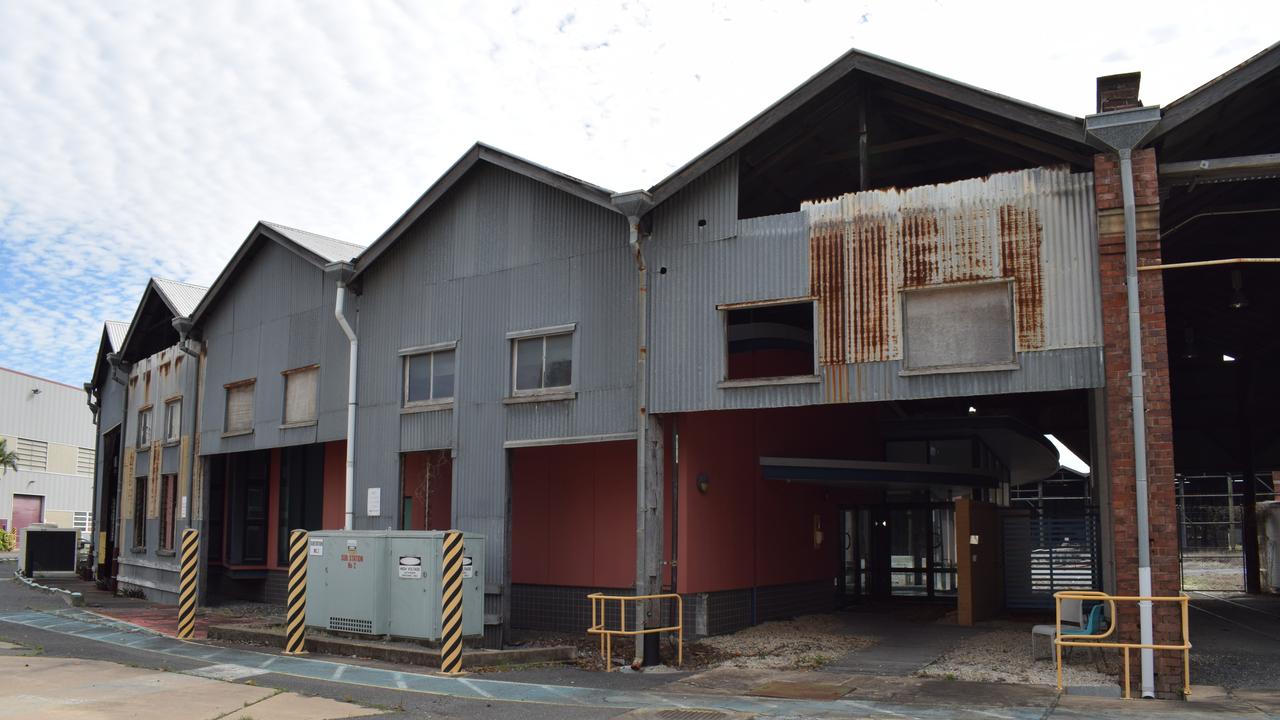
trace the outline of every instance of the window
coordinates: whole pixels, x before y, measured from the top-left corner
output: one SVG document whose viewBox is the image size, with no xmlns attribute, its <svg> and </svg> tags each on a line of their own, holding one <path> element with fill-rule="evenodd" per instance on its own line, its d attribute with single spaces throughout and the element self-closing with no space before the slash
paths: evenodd
<svg viewBox="0 0 1280 720">
<path fill-rule="evenodd" d="M 311 424 L 317 419 L 318 365 L 284 372 L 285 394 L 283 416 L 283 424 Z"/>
<path fill-rule="evenodd" d="M 455 373 L 455 349 L 448 349 L 407 355 L 404 359 L 403 400 L 404 407 L 452 400 L 454 395 Z"/>
<path fill-rule="evenodd" d="M 182 398 L 177 398 L 167 402 L 165 406 L 165 440 L 170 441 L 174 441 L 178 440 L 181 433 L 182 403 Z"/>
<path fill-rule="evenodd" d="M 571 387 L 572 381 L 573 332 L 513 338 L 513 394 L 535 394 L 541 391 Z"/>
<path fill-rule="evenodd" d="M 144 448 L 151 443 L 152 435 L 152 406 L 147 406 L 139 409 L 138 414 L 137 433 L 136 437 L 137 447 Z"/>
<path fill-rule="evenodd" d="M 146 514 L 148 477 L 140 476 L 135 479 L 135 484 L 133 516 L 133 548 L 143 550 L 146 546 Z"/>
<path fill-rule="evenodd" d="M 21 470 L 42 472 L 46 471 L 48 462 L 48 442 L 23 438 L 17 438 L 14 449 L 17 456 L 16 461 L 17 469 Z"/>
<path fill-rule="evenodd" d="M 800 302 L 781 302 L 773 304 L 754 304 L 748 307 L 728 305 L 720 307 L 725 311 L 726 333 L 726 370 L 725 379 L 729 381 L 814 375 L 814 312 L 812 300 Z"/>
<path fill-rule="evenodd" d="M 161 476 L 160 519 L 160 530 L 159 549 L 169 551 L 174 550 L 175 532 L 175 523 L 177 512 L 177 476 L 173 474 L 166 474 Z"/>
<path fill-rule="evenodd" d="M 922 373 L 1016 369 L 1011 283 L 1005 279 L 992 282 L 966 283 L 908 290 L 903 292 L 904 373 Z"/>
<path fill-rule="evenodd" d="M 226 386 L 226 403 L 224 423 L 224 432 L 228 434 L 234 434 L 251 432 L 253 428 L 253 400 L 255 385 L 255 380 L 247 380 Z"/>
</svg>

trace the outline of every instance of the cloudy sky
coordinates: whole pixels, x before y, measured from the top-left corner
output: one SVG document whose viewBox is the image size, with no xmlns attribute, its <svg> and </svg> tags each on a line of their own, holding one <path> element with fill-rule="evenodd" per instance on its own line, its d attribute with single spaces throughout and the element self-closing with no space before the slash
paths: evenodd
<svg viewBox="0 0 1280 720">
<path fill-rule="evenodd" d="M 78 385 L 89 377 L 103 319 L 129 320 L 148 275 L 209 284 L 257 219 L 268 219 L 367 245 L 476 139 L 618 191 L 650 186 L 853 46 L 1076 116 L 1093 111 L 1095 76 L 1141 69 L 1145 102 L 1166 104 L 1276 41 L 1280 3 L 1092 3 L 980 3 L 973 0 L 830 2 L 661 0 L 612 2 L 223 2 L 76 2 L 0 0 L 0 242 L 5 262 L 0 277 L 0 365 Z"/>
</svg>

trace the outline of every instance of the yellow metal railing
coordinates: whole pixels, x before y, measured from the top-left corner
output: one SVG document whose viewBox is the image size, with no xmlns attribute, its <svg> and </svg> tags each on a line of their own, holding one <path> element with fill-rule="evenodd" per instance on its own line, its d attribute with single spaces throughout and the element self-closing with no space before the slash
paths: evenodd
<svg viewBox="0 0 1280 720">
<path fill-rule="evenodd" d="M 678 636 L 678 666 L 683 664 L 683 602 L 680 595 L 672 593 L 635 596 L 607 595 L 600 593 L 594 593 L 587 596 L 591 602 L 592 614 L 591 626 L 587 630 L 587 634 L 596 634 L 600 636 L 601 652 L 606 672 L 611 670 L 611 659 L 613 635 L 634 636 L 667 632 L 676 632 Z M 672 599 L 676 600 L 675 624 L 671 626 L 628 630 L 626 626 L 627 608 L 629 602 Z M 609 628 L 607 617 L 612 614 L 609 610 L 607 603 L 614 601 L 618 603 L 617 617 L 620 625 L 616 628 Z"/>
<path fill-rule="evenodd" d="M 1071 590 L 1055 592 L 1056 633 L 1055 642 L 1057 669 L 1057 690 L 1063 691 L 1062 647 L 1123 648 L 1124 686 L 1124 698 L 1131 699 L 1130 650 L 1179 651 L 1183 654 L 1184 695 L 1190 695 L 1189 658 L 1191 646 L 1189 638 L 1188 605 L 1189 598 L 1185 595 L 1171 596 L 1115 596 L 1096 591 Z M 1118 625 L 1116 606 L 1116 601 L 1138 603 L 1143 601 L 1171 603 L 1179 603 L 1181 616 L 1181 644 L 1145 644 L 1138 642 L 1106 641 L 1113 636 Z M 1110 623 L 1106 631 L 1099 634 L 1075 634 L 1063 635 L 1061 602 L 1066 599 L 1105 602 L 1109 608 Z"/>
</svg>

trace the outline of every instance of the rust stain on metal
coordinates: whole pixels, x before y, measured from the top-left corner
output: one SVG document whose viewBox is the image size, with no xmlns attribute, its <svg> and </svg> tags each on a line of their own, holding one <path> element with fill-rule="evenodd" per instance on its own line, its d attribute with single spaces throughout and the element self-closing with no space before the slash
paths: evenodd
<svg viewBox="0 0 1280 720">
<path fill-rule="evenodd" d="M 843 222 L 837 219 L 820 223 L 812 230 L 810 244 L 811 294 L 818 299 L 821 330 L 820 363 L 829 365 L 842 362 L 843 349 L 838 339 L 844 335 L 845 319 L 848 315 L 844 278 L 844 253 Z"/>
<path fill-rule="evenodd" d="M 1018 350 L 1040 349 L 1045 344 L 1044 321 L 1044 290 L 1041 254 L 1043 231 L 1036 209 L 1004 205 L 999 209 L 1000 245 L 1002 276 L 1014 279 L 1015 312 Z"/>
<path fill-rule="evenodd" d="M 902 253 L 903 265 L 903 287 L 917 287 L 936 283 L 939 279 L 940 261 L 947 259 L 940 251 L 939 223 L 931 209 L 904 209 L 900 229 L 903 245 Z"/>
</svg>

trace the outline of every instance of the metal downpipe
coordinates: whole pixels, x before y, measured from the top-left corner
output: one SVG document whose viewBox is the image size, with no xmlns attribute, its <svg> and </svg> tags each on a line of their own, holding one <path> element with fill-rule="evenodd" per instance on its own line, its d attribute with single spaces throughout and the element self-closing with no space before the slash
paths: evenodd
<svg viewBox="0 0 1280 720">
<path fill-rule="evenodd" d="M 1133 181 L 1132 152 L 1160 121 L 1161 113 L 1158 106 L 1131 108 L 1088 116 L 1085 121 L 1086 132 L 1107 145 L 1119 154 L 1124 226 L 1126 285 L 1130 368 L 1135 486 L 1135 514 L 1137 537 L 1138 583 L 1140 596 L 1152 596 L 1148 481 L 1142 329 L 1140 309 L 1136 227 L 1136 200 Z M 1144 648 L 1140 653 L 1142 698 L 1155 698 L 1154 663 L 1154 650 Z M 1151 601 L 1139 602 L 1140 642 L 1148 645 L 1153 643 L 1153 622 Z"/>
<path fill-rule="evenodd" d="M 1139 595 L 1152 597 L 1146 432 L 1145 421 L 1144 369 L 1142 355 L 1141 321 L 1138 285 L 1136 225 L 1136 202 L 1133 184 L 1131 148 L 1121 148 L 1119 152 L 1124 218 L 1127 298 L 1135 478 Z M 1154 671 L 1154 651 L 1147 648 L 1141 650 L 1141 669 L 1142 697 L 1155 698 Z M 1140 642 L 1145 645 L 1153 644 L 1152 601 L 1141 601 L 1139 605 L 1140 621 Z"/>
<path fill-rule="evenodd" d="M 339 281 L 337 285 L 335 308 L 335 317 L 349 341 L 349 366 L 346 445 L 344 530 L 353 530 L 354 500 L 354 479 L 357 401 L 357 378 L 358 340 L 355 332 L 347 320 L 345 313 L 345 302 L 348 292 L 345 282 Z"/>
</svg>

